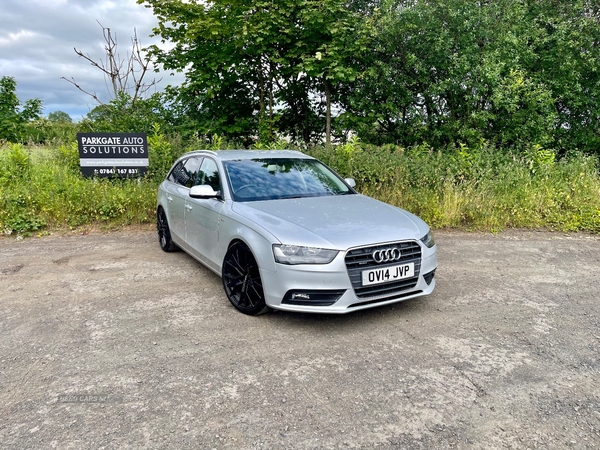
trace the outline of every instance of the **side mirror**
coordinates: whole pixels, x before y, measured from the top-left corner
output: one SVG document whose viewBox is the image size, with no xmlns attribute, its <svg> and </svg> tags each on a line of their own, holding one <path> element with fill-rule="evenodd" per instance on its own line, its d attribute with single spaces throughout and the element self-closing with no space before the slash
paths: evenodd
<svg viewBox="0 0 600 450">
<path fill-rule="evenodd" d="M 218 198 L 220 194 L 219 192 L 213 190 L 212 186 L 206 185 L 198 185 L 191 187 L 189 193 L 189 197 L 197 199 L 203 199 Z"/>
<path fill-rule="evenodd" d="M 344 181 L 352 188 L 354 188 L 356 185 L 356 183 L 354 179 L 352 178 L 345 178 Z"/>
</svg>

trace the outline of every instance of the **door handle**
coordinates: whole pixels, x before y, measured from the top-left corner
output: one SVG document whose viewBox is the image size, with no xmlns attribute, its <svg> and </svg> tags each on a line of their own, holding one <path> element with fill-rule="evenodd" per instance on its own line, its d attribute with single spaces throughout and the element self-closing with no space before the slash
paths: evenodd
<svg viewBox="0 0 600 450">
<path fill-rule="evenodd" d="M 185 204 L 185 208 L 189 211 L 190 211 L 194 208 L 189 204 Z"/>
<path fill-rule="evenodd" d="M 173 199 L 173 197 L 169 196 L 166 197 L 169 202 L 171 202 Z"/>
</svg>

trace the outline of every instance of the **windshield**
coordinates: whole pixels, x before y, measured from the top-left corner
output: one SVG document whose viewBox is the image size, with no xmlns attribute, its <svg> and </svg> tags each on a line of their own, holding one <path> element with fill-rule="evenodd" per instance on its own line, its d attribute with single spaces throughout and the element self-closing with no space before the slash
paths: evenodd
<svg viewBox="0 0 600 450">
<path fill-rule="evenodd" d="M 339 177 L 323 164 L 316 160 L 311 159 L 277 158 L 267 158 L 269 159 L 233 160 L 223 162 L 232 192 L 233 199 L 240 202 L 279 199 L 352 194 L 355 193 Z"/>
</svg>

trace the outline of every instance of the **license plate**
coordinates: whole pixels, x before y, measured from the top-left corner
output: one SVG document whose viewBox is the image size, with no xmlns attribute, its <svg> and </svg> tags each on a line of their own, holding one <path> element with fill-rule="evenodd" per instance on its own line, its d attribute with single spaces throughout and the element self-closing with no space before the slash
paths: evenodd
<svg viewBox="0 0 600 450">
<path fill-rule="evenodd" d="M 406 278 L 414 277 L 414 263 L 407 263 L 388 267 L 362 271 L 362 285 L 364 286 L 391 282 Z"/>
</svg>

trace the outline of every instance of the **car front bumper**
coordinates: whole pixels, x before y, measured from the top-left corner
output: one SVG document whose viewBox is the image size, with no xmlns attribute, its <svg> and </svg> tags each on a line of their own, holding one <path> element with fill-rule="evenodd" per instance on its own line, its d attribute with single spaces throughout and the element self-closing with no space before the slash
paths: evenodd
<svg viewBox="0 0 600 450">
<path fill-rule="evenodd" d="M 358 297 L 352 285 L 345 261 L 345 255 L 342 251 L 331 263 L 324 265 L 287 265 L 277 264 L 276 271 L 272 272 L 261 269 L 261 276 L 267 305 L 274 309 L 289 311 L 320 313 L 341 314 L 398 302 L 429 294 L 434 290 L 436 282 L 433 274 L 437 267 L 437 251 L 436 246 L 430 249 L 422 246 L 422 254 L 419 274 L 415 284 L 408 289 L 395 292 L 386 296 Z M 295 299 L 291 300 L 292 295 Z"/>
</svg>

